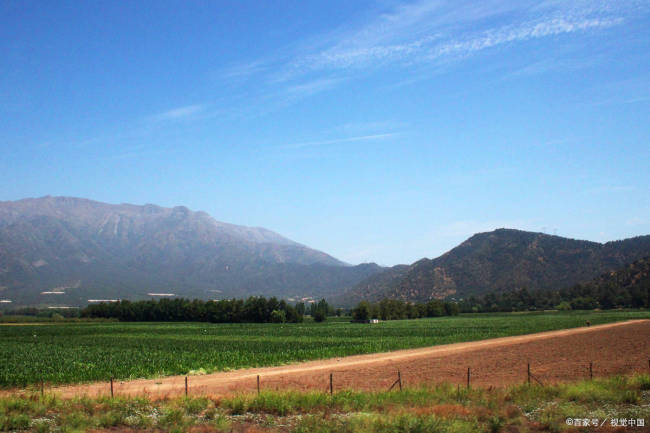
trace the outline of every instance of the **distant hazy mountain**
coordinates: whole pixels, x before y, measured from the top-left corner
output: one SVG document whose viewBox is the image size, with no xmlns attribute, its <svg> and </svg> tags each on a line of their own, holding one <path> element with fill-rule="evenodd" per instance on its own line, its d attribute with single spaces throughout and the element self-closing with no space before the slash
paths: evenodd
<svg viewBox="0 0 650 433">
<path fill-rule="evenodd" d="M 165 208 L 153 205 L 138 206 L 128 204 L 114 205 L 78 198 L 48 197 L 0 203 L 0 299 L 12 299 L 15 303 L 84 304 L 89 298 L 109 299 L 123 297 L 139 298 L 153 292 L 173 293 L 177 295 L 206 298 L 242 297 L 250 294 L 287 297 L 324 296 L 353 285 L 382 268 L 373 264 L 350 266 L 322 252 L 314 250 L 265 229 L 240 226 L 218 222 L 204 212 L 193 212 L 184 207 Z M 65 292 L 60 294 L 40 292 Z"/>
<path fill-rule="evenodd" d="M 499 229 L 491 232 L 476 234 L 455 248 L 435 259 L 423 259 L 410 265 L 399 265 L 373 275 L 347 291 L 340 299 L 348 303 L 353 303 L 362 299 L 378 300 L 384 297 L 415 301 L 453 297 L 458 298 L 526 287 L 530 289 L 556 289 L 592 279 L 599 275 L 616 269 L 650 254 L 650 236 L 643 236 L 603 244 L 511 229 Z"/>
</svg>

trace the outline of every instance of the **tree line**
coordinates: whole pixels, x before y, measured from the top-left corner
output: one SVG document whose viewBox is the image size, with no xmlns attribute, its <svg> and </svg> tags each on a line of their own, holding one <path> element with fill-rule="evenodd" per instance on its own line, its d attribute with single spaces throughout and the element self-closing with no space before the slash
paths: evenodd
<svg viewBox="0 0 650 433">
<path fill-rule="evenodd" d="M 94 318 L 113 318 L 123 321 L 183 321 L 225 323 L 298 323 L 303 321 L 304 305 L 295 307 L 274 297 L 267 299 L 263 297 L 250 297 L 245 300 L 238 299 L 210 301 L 183 299 L 185 298 L 136 301 L 121 300 L 117 302 L 92 304 L 81 310 L 81 317 Z"/>
<path fill-rule="evenodd" d="M 384 299 L 379 302 L 373 303 L 365 301 L 360 302 L 351 312 L 353 321 L 366 321 L 370 319 L 390 320 L 411 319 L 429 317 L 451 316 L 459 314 L 459 308 L 457 303 L 453 302 L 446 302 L 439 300 L 434 300 L 424 303 L 412 303 L 399 300 Z"/>
<path fill-rule="evenodd" d="M 459 303 L 461 312 L 500 312 L 555 309 L 562 310 L 589 310 L 598 308 L 603 309 L 626 308 L 650 308 L 650 288 L 635 287 L 630 289 L 612 284 L 597 285 L 593 284 L 577 284 L 569 288 L 560 290 L 538 290 L 530 291 L 525 288 L 513 291 L 501 293 L 490 293 L 480 297 L 471 297 Z"/>
<path fill-rule="evenodd" d="M 41 318 L 50 318 L 54 317 L 69 318 L 78 318 L 80 314 L 80 308 L 48 308 L 26 307 L 18 307 L 20 308 L 6 309 L 0 309 L 0 316 L 4 315 L 9 316 L 31 316 Z"/>
</svg>

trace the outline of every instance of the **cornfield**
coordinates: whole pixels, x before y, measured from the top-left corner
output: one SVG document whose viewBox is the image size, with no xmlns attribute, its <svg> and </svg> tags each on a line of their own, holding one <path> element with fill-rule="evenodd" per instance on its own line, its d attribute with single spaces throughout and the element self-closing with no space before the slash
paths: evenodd
<svg viewBox="0 0 650 433">
<path fill-rule="evenodd" d="M 325 323 L 275 324 L 136 323 L 67 323 L 9 326 L 0 326 L 0 387 L 17 387 L 38 383 L 59 384 L 106 380 L 112 377 L 119 379 L 147 378 L 190 373 L 194 371 L 223 371 L 232 369 L 278 365 L 285 363 L 411 348 L 523 334 L 582 326 L 588 321 L 593 325 L 637 318 L 650 318 L 650 312 L 634 311 L 605 312 L 577 312 L 482 314 L 426 319 L 391 321 L 370 325 L 331 320 Z"/>
</svg>

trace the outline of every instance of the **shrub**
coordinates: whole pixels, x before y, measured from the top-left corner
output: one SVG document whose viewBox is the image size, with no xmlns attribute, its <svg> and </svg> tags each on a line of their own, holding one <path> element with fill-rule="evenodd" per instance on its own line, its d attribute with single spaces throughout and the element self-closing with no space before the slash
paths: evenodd
<svg viewBox="0 0 650 433">
<path fill-rule="evenodd" d="M 325 321 L 327 317 L 325 312 L 321 310 L 316 310 L 314 313 L 313 317 L 315 322 L 321 322 Z"/>
<path fill-rule="evenodd" d="M 195 415 L 200 413 L 208 407 L 209 401 L 207 398 L 184 398 L 182 401 L 182 405 L 184 409 L 186 414 L 191 415 Z"/>
<path fill-rule="evenodd" d="M 16 415 L 12 415 L 0 417 L 0 431 L 24 430 L 30 427 L 30 416 L 23 414 Z"/>
<path fill-rule="evenodd" d="M 284 323 L 286 320 L 286 314 L 284 311 L 280 310 L 273 310 L 270 317 L 270 321 L 273 323 Z"/>
</svg>

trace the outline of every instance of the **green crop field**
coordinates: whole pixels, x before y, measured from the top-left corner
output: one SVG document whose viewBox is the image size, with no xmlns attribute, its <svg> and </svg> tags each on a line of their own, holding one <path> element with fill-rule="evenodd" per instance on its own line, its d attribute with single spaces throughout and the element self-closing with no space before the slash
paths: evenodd
<svg viewBox="0 0 650 433">
<path fill-rule="evenodd" d="M 106 380 L 112 376 L 119 379 L 150 377 L 189 373 L 203 368 L 207 372 L 248 367 L 278 365 L 283 363 L 467 341 L 583 326 L 587 320 L 594 324 L 641 318 L 650 318 L 650 312 L 639 311 L 613 312 L 594 312 L 485 314 L 385 322 L 373 325 L 333 321 L 323 323 L 283 324 L 137 323 L 57 323 L 0 326 L 0 387 L 24 386 L 42 381 L 55 384 Z"/>
</svg>

